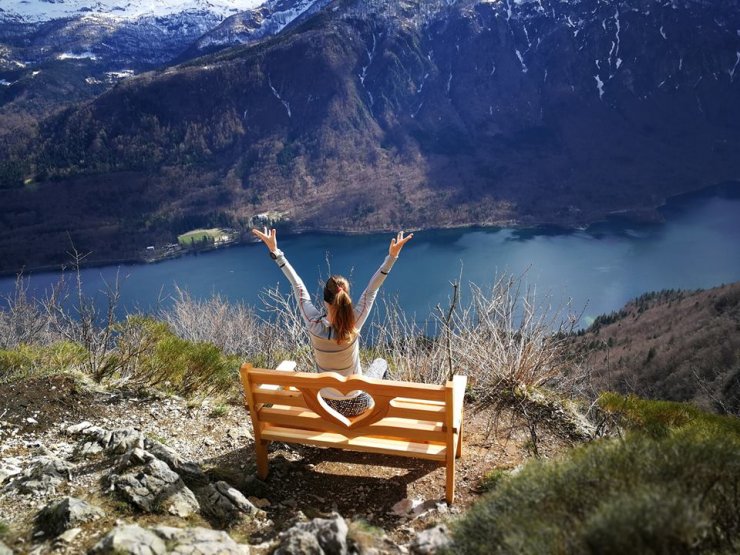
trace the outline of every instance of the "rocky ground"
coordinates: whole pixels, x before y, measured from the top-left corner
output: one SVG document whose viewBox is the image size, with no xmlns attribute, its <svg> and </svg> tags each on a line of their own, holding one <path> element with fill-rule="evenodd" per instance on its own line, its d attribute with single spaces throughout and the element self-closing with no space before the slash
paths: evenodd
<svg viewBox="0 0 740 555">
<path fill-rule="evenodd" d="M 255 478 L 251 422 L 237 395 L 230 403 L 209 399 L 196 401 L 119 387 L 108 391 L 71 376 L 51 376 L 5 385 L 0 405 L 0 553 L 89 553 L 434 553 L 436 544 L 446 539 L 446 526 L 480 496 L 483 477 L 494 469 L 513 469 L 530 455 L 530 432 L 507 416 L 466 407 L 464 455 L 458 465 L 456 503 L 450 508 L 444 501 L 444 469 L 426 461 L 280 444 L 271 445 L 270 475 L 265 482 Z M 552 456 L 566 445 L 566 441 L 541 431 L 538 444 L 540 456 Z"/>
</svg>

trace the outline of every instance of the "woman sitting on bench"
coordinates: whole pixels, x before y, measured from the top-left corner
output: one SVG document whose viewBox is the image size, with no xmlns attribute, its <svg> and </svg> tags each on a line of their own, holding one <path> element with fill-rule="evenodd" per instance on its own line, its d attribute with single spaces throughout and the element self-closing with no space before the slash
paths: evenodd
<svg viewBox="0 0 740 555">
<path fill-rule="evenodd" d="M 351 302 L 349 282 L 343 277 L 336 275 L 329 278 L 324 287 L 323 295 L 325 310 L 320 312 L 312 303 L 304 283 L 287 260 L 283 252 L 277 248 L 276 229 L 269 230 L 265 229 L 264 233 L 254 228 L 253 234 L 263 241 L 269 250 L 270 254 L 292 285 L 298 302 L 300 313 L 308 329 L 317 368 L 319 372 L 336 372 L 344 376 L 358 374 L 373 378 L 384 378 L 387 372 L 387 361 L 376 358 L 364 374 L 360 365 L 359 347 L 359 333 L 366 321 L 381 286 L 405 244 L 413 237 L 413 233 L 406 236 L 401 232 L 391 240 L 388 255 L 373 276 L 356 305 Z M 328 406 L 343 415 L 349 417 L 359 415 L 372 405 L 372 397 L 361 391 L 351 391 L 346 396 L 333 389 L 324 389 L 321 394 Z"/>
</svg>

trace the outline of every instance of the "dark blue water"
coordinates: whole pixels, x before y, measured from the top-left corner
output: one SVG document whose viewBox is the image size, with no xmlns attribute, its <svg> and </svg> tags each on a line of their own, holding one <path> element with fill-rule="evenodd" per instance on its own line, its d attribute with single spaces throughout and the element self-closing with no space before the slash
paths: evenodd
<svg viewBox="0 0 740 555">
<path fill-rule="evenodd" d="M 733 186 L 671 200 L 663 210 L 665 224 L 636 224 L 617 218 L 580 231 L 491 229 L 418 231 L 404 250 L 384 286 L 384 294 L 396 296 L 409 316 L 423 322 L 437 303 L 447 305 L 451 282 L 462 274 L 463 292 L 470 281 L 483 286 L 491 284 L 498 273 L 523 274 L 525 283 L 536 288 L 539 300 L 556 305 L 572 300 L 573 311 L 585 310 L 581 325 L 587 325 L 594 316 L 621 308 L 626 301 L 648 291 L 670 288 L 706 288 L 740 279 L 740 187 Z M 287 282 L 261 244 L 241 246 L 154 264 L 87 269 L 81 273 L 88 292 L 100 291 L 120 274 L 123 307 L 148 311 L 168 302 L 177 284 L 199 298 L 217 293 L 228 298 L 259 306 L 258 291 L 278 283 L 287 291 Z M 278 239 L 279 244 L 311 290 L 319 291 L 320 278 L 333 272 L 349 276 L 357 295 L 385 256 L 391 235 L 339 236 L 309 234 Z M 60 277 L 57 273 L 43 273 L 30 276 L 30 292 L 40 297 Z M 14 278 L 1 278 L 0 295 L 7 295 L 14 287 Z"/>
</svg>

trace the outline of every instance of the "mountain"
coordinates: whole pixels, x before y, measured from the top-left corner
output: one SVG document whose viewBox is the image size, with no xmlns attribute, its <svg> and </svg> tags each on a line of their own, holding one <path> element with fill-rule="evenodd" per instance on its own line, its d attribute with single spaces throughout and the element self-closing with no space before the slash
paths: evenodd
<svg viewBox="0 0 740 555">
<path fill-rule="evenodd" d="M 575 353 L 587 353 L 584 362 L 596 390 L 609 390 L 657 399 L 692 402 L 707 410 L 738 415 L 740 411 L 740 287 L 739 282 L 707 290 L 691 291 L 670 290 L 645 294 L 629 303 L 621 311 L 599 317 L 590 328 L 576 338 L 573 344 Z"/>
<path fill-rule="evenodd" d="M 200 225 L 248 226 L 256 213 L 280 211 L 294 229 L 365 231 L 389 228 L 481 224 L 583 226 L 616 210 L 653 220 L 665 198 L 740 176 L 740 78 L 740 10 L 735 3 L 692 0 L 555 1 L 335 0 L 270 37 L 127 78 L 92 101 L 45 120 L 31 140 L 8 140 L 0 170 L 5 187 L 0 218 L 0 268 L 57 261 L 70 232 L 79 245 L 106 259 L 130 256 L 149 242 L 172 240 L 175 233 Z M 260 19 L 233 17 L 192 44 L 188 52 L 255 35 Z M 26 255 L 15 245 L 20 236 L 39 247 Z M 34 185 L 17 188 L 24 179 Z"/>
<path fill-rule="evenodd" d="M 186 59 L 192 57 L 225 47 L 240 44 L 248 44 L 267 37 L 278 34 L 290 25 L 299 23 L 321 10 L 325 6 L 332 0 L 269 0 L 260 6 L 254 9 L 233 15 L 225 20 L 219 25 L 206 33 L 197 40 L 185 54 Z"/>
<path fill-rule="evenodd" d="M 32 121 L 69 105 L 94 98 L 112 87 L 119 81 L 145 71 L 189 57 L 188 51 L 205 35 L 217 29 L 236 16 L 260 20 L 261 26 L 255 38 L 262 38 L 278 31 L 311 9 L 316 0 L 284 0 L 280 2 L 259 0 L 181 0 L 162 2 L 147 0 L 131 0 L 124 3 L 112 0 L 89 1 L 85 0 L 34 1 L 8 0 L 0 8 L 0 125 L 0 134 L 13 131 Z M 217 41 L 221 47 L 229 44 L 229 37 L 211 38 L 211 51 Z M 233 40 L 243 43 L 250 39 L 240 35 Z"/>
</svg>

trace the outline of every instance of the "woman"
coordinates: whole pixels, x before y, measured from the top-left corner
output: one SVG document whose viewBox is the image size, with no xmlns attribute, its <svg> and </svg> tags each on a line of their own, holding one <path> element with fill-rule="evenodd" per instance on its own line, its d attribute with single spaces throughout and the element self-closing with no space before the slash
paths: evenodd
<svg viewBox="0 0 740 555">
<path fill-rule="evenodd" d="M 272 257 L 291 283 L 298 301 L 299 310 L 308 330 L 318 371 L 336 372 L 344 376 L 363 373 L 360 363 L 359 350 L 359 333 L 365 323 L 380 288 L 404 245 L 413 237 L 413 233 L 406 236 L 401 232 L 391 240 L 388 255 L 372 278 L 356 305 L 351 300 L 349 282 L 342 276 L 331 276 L 326 282 L 323 293 L 325 311 L 319 311 L 312 303 L 304 283 L 278 248 L 275 229 L 268 231 L 263 232 L 253 228 L 253 234 L 265 243 Z M 356 416 L 371 407 L 372 398 L 364 392 L 354 391 L 344 395 L 333 389 L 322 389 L 321 395 L 330 407 L 345 416 Z M 382 378 L 387 371 L 387 363 L 382 359 L 376 359 L 364 374 L 369 377 Z"/>
</svg>

